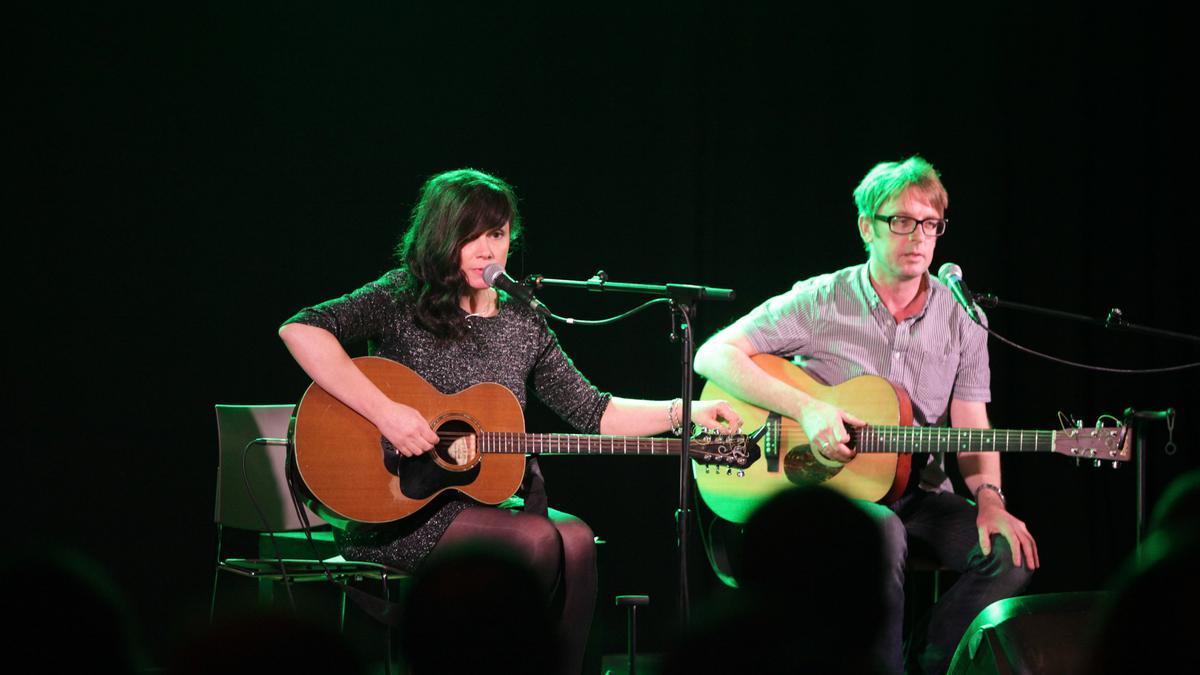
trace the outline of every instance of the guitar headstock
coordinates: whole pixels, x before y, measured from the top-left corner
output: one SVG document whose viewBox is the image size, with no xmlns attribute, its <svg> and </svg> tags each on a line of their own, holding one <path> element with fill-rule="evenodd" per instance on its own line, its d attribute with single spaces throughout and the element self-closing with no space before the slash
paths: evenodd
<svg viewBox="0 0 1200 675">
<path fill-rule="evenodd" d="M 1072 427 L 1055 433 L 1053 452 L 1078 459 L 1094 460 L 1098 463 L 1102 461 L 1123 462 L 1131 458 L 1132 435 L 1128 427 L 1122 426 L 1106 427 L 1101 426 L 1092 428 Z"/>
<path fill-rule="evenodd" d="M 701 464 L 706 465 L 726 466 L 732 469 L 743 470 L 759 459 L 761 453 L 756 441 L 746 434 L 719 434 L 703 433 L 689 440 L 688 453 L 691 458 Z"/>
</svg>

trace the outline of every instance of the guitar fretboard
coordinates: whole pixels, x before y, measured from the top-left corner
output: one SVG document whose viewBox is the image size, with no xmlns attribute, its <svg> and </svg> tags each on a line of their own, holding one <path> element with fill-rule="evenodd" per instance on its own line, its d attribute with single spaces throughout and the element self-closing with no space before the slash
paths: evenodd
<svg viewBox="0 0 1200 675">
<path fill-rule="evenodd" d="M 613 455 L 679 455 L 681 444 L 678 439 L 625 436 L 569 434 L 532 434 L 516 432 L 483 432 L 478 435 L 477 446 L 480 452 L 507 454 L 562 454 L 567 455 L 590 454 Z"/>
<path fill-rule="evenodd" d="M 991 452 L 1053 452 L 1056 432 L 1036 430 L 971 429 L 963 428 L 885 426 L 869 426 L 857 432 L 857 451 L 861 453 L 922 453 L 986 451 Z"/>
</svg>

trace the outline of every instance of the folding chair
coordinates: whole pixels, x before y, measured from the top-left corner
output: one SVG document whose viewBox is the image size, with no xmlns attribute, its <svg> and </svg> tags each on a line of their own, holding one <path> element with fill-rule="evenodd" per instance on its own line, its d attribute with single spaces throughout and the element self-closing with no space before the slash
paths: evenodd
<svg viewBox="0 0 1200 675">
<path fill-rule="evenodd" d="M 287 445 L 293 405 L 216 405 L 216 412 L 219 435 L 219 448 L 214 519 L 217 527 L 217 553 L 209 618 L 215 613 L 218 580 L 223 572 L 257 580 L 259 603 L 270 604 L 275 584 L 285 584 L 289 593 L 291 584 L 324 581 L 340 586 L 342 591 L 339 625 L 344 626 L 348 582 L 367 579 L 379 581 L 385 606 L 390 603 L 389 582 L 407 578 L 407 573 L 384 565 L 369 562 L 347 561 L 338 554 L 332 534 L 324 520 L 292 496 L 287 477 Z M 224 538 L 226 527 L 258 534 L 258 558 L 223 558 Z M 304 522 L 298 513 L 297 504 L 305 515 L 311 528 L 306 535 Z M 389 661 L 391 634 L 390 628 L 387 636 Z"/>
</svg>

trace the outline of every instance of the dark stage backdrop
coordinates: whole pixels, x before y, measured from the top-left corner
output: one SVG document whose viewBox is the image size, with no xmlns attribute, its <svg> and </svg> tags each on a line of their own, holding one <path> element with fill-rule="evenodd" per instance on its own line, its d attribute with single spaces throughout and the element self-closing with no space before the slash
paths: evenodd
<svg viewBox="0 0 1200 675">
<path fill-rule="evenodd" d="M 529 241 L 510 263 L 512 272 L 582 279 L 603 268 L 614 281 L 699 283 L 737 289 L 736 302 L 704 305 L 696 326 L 703 338 L 795 280 L 862 260 L 850 191 L 875 162 L 921 153 L 943 172 L 953 222 L 936 258 L 961 264 L 972 287 L 1010 299 L 1099 317 L 1118 306 L 1132 322 L 1196 334 L 1193 204 L 1176 168 L 1183 147 L 1182 68 L 1166 54 L 1172 20 L 1143 3 L 1114 10 L 1078 3 L 923 3 L 920 7 L 699 2 L 616 4 L 402 3 L 386 8 L 287 2 L 177 9 L 158 6 L 57 6 L 19 17 L 10 163 L 15 173 L 8 272 L 13 414 L 10 539 L 17 547 L 74 546 L 99 558 L 127 591 L 154 651 L 160 654 L 182 624 L 206 611 L 213 553 L 212 500 L 215 457 L 214 403 L 296 402 L 307 382 L 274 334 L 295 309 L 353 289 L 391 267 L 390 251 L 425 176 L 468 165 L 508 178 L 521 195 Z M 571 458 L 545 461 L 553 505 L 586 518 L 603 537 L 600 641 L 607 651 L 620 651 L 623 631 L 610 594 L 650 592 L 643 645 L 661 649 L 673 620 L 675 467 L 668 461 Z M 1081 470 L 1062 457 L 1005 459 L 1008 502 L 1038 536 L 1043 564 L 1031 592 L 1098 589 L 1133 546 L 1133 471 Z M 1178 407 L 1177 455 L 1165 455 L 1166 429 L 1154 428 L 1148 456 L 1151 497 L 1184 468 L 1196 465 L 1196 375 L 1097 375 L 1047 363 L 992 342 L 994 425 L 1049 429 L 1061 409 L 1087 420 L 1133 407 Z M 612 328 L 559 327 L 565 348 L 596 385 L 623 396 L 674 397 L 679 371 L 666 313 L 654 310 Z M 991 326 L 1012 339 L 1070 359 L 1122 367 L 1160 366 L 1199 360 L 1195 348 L 995 309 Z M 546 290 L 543 298 L 562 314 L 596 318 L 629 307 L 634 299 Z M 715 591 L 715 581 L 699 555 L 693 577 L 697 602 Z M 535 404 L 528 412 L 529 429 L 562 430 L 563 424 Z"/>
</svg>

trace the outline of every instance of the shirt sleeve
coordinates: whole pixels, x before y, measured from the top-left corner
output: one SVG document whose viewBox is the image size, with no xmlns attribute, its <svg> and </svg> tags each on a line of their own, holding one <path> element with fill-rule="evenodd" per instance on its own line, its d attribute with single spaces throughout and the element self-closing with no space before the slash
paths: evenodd
<svg viewBox="0 0 1200 675">
<path fill-rule="evenodd" d="M 611 393 L 601 392 L 582 375 L 562 349 L 554 332 L 542 322 L 542 346 L 533 369 L 532 382 L 536 396 L 571 426 L 584 433 L 599 433 L 600 421 L 612 397 Z"/>
<path fill-rule="evenodd" d="M 768 299 L 734 324 L 737 331 L 746 337 L 759 352 L 781 356 L 790 356 L 804 352 L 811 343 L 814 312 L 812 295 L 801 281 L 788 292 Z"/>
<path fill-rule="evenodd" d="M 400 272 L 393 270 L 379 279 L 343 296 L 303 309 L 283 323 L 300 323 L 326 329 L 344 344 L 377 337 L 383 333 L 388 322 L 394 320 L 397 314 L 395 294 L 400 281 Z"/>
<path fill-rule="evenodd" d="M 990 369 L 987 342 L 988 335 L 985 329 L 971 321 L 964 312 L 957 312 L 960 317 L 959 323 L 962 336 L 961 343 L 961 354 L 956 374 L 952 398 L 963 401 L 990 402 Z M 979 310 L 980 321 L 987 326 L 987 317 Z"/>
</svg>

